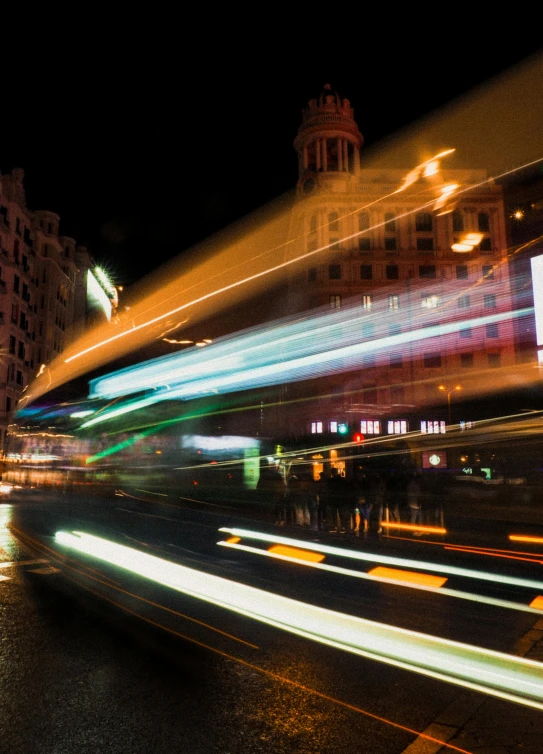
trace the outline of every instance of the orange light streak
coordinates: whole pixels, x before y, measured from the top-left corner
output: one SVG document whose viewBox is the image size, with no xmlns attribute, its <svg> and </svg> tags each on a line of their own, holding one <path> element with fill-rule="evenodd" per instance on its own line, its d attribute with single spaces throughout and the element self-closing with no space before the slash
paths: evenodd
<svg viewBox="0 0 543 754">
<path fill-rule="evenodd" d="M 379 578 L 392 579 L 396 581 L 400 581 L 436 588 L 443 586 L 447 581 L 447 577 L 440 577 L 427 574 L 380 566 L 368 571 L 369 575 Z"/>
<path fill-rule="evenodd" d="M 538 596 L 530 603 L 530 607 L 538 609 L 543 611 L 543 596 Z"/>
<path fill-rule="evenodd" d="M 485 555 L 507 559 L 529 562 L 543 565 L 543 561 L 534 560 L 534 557 L 522 557 L 515 555 L 511 555 L 482 548 L 480 549 L 473 547 L 466 547 L 459 545 L 458 546 L 452 545 L 446 545 L 444 549 L 467 552 L 468 553 Z"/>
<path fill-rule="evenodd" d="M 297 548 L 281 545 L 274 545 L 268 549 L 268 552 L 277 555 L 303 560 L 310 562 L 320 562 L 325 559 L 325 555 L 315 552 L 307 551 Z"/>
<path fill-rule="evenodd" d="M 509 535 L 509 539 L 512 541 L 524 542 L 538 544 L 543 544 L 543 537 L 537 537 L 521 535 Z"/>
<path fill-rule="evenodd" d="M 425 532 L 436 534 L 447 534 L 447 529 L 442 527 L 429 526 L 425 526 L 413 524 L 404 524 L 391 522 L 381 521 L 380 526 L 384 528 Z"/>
</svg>

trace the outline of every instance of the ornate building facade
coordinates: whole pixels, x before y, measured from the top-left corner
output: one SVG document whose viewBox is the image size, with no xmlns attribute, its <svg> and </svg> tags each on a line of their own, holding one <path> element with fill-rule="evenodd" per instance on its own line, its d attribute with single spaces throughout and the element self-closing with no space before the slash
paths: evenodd
<svg viewBox="0 0 543 754">
<path fill-rule="evenodd" d="M 388 165 L 364 167 L 363 138 L 355 121 L 353 107 L 327 85 L 319 97 L 307 103 L 294 144 L 298 157 L 298 179 L 286 257 L 292 261 L 287 310 L 292 314 L 321 316 L 326 313 L 335 324 L 329 348 L 358 347 L 357 358 L 341 357 L 334 375 L 288 389 L 291 400 L 307 395 L 298 405 L 306 434 L 335 435 L 338 431 L 396 435 L 411 431 L 444 432 L 451 421 L 451 393 L 461 389 L 463 398 L 475 397 L 505 378 L 515 361 L 511 290 L 507 253 L 507 230 L 502 189 L 480 169 L 446 170 L 447 152 L 429 158 L 421 165 L 389 170 Z M 453 424 L 470 418 L 453 415 Z"/>
</svg>

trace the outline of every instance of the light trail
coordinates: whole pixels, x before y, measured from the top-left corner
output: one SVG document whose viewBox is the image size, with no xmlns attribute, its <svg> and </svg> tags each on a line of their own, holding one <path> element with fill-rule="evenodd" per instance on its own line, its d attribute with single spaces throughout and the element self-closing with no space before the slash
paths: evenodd
<svg viewBox="0 0 543 754">
<path fill-rule="evenodd" d="M 529 660 L 363 619 L 321 608 L 182 566 L 87 533 L 58 531 L 54 539 L 60 545 L 95 558 L 181 592 L 295 635 L 367 658 L 517 703 L 543 710 L 542 664 Z"/>
<path fill-rule="evenodd" d="M 379 562 L 385 564 L 407 568 L 412 568 L 451 575 L 497 583 L 540 591 L 543 590 L 543 581 L 519 578 L 502 574 L 498 577 L 494 574 L 481 571 L 411 559 L 405 559 L 387 555 L 375 554 L 295 539 L 276 536 L 237 527 L 221 527 L 219 531 L 243 538 L 275 544 L 281 544 L 354 560 L 369 562 Z"/>
<path fill-rule="evenodd" d="M 502 599 L 489 597 L 481 594 L 451 589 L 442 585 L 448 580 L 443 577 L 437 577 L 415 572 L 385 567 L 377 567 L 368 572 L 354 570 L 321 562 L 312 561 L 309 557 L 302 557 L 298 548 L 287 547 L 282 551 L 276 546 L 266 550 L 248 545 L 240 544 L 240 538 L 230 538 L 216 544 L 231 549 L 302 565 L 335 574 L 364 580 L 381 582 L 397 586 L 415 589 L 422 591 L 436 593 L 445 596 L 488 605 L 495 607 L 540 615 L 543 608 L 543 604 L 534 599 L 529 605 Z M 380 558 L 375 557 L 374 561 L 379 562 Z"/>
</svg>

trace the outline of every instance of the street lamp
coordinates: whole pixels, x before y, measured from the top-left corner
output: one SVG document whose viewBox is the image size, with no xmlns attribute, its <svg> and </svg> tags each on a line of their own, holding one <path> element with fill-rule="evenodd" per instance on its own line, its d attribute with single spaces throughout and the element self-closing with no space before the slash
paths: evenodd
<svg viewBox="0 0 543 754">
<path fill-rule="evenodd" d="M 447 393 L 448 407 L 448 422 L 450 426 L 452 424 L 451 419 L 451 395 L 453 392 L 461 390 L 461 385 L 455 385 L 451 390 L 446 386 L 442 384 L 438 386 L 438 389 L 442 391 Z"/>
</svg>

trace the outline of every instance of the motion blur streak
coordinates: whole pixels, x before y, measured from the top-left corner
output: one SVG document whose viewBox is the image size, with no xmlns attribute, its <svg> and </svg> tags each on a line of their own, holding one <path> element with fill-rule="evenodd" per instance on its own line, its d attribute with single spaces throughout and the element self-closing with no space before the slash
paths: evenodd
<svg viewBox="0 0 543 754">
<path fill-rule="evenodd" d="M 543 582 L 502 575 L 497 576 L 490 573 L 457 567 L 395 557 L 350 550 L 327 545 L 304 542 L 300 540 L 278 537 L 245 529 L 222 527 L 219 531 L 242 537 L 259 541 L 278 543 L 289 546 L 298 547 L 357 560 L 386 563 L 385 564 L 431 571 L 497 583 L 502 583 L 520 587 L 539 590 L 543 590 Z"/>
<path fill-rule="evenodd" d="M 543 544 L 543 537 L 526 536 L 518 535 L 509 535 L 509 539 L 512 541 L 524 542 L 529 543 L 539 544 Z"/>
<path fill-rule="evenodd" d="M 414 574 L 406 571 L 382 568 L 383 573 L 388 571 L 388 575 L 381 575 L 378 567 L 369 572 L 358 571 L 320 562 L 312 562 L 287 555 L 233 542 L 229 540 L 216 542 L 218 545 L 257 555 L 271 557 L 288 562 L 301 564 L 340 575 L 373 581 L 378 581 L 403 587 L 436 593 L 446 596 L 494 606 L 506 609 L 539 614 L 540 610 L 538 605 L 529 605 L 491 597 L 480 594 L 440 587 L 437 582 L 440 577 L 433 577 L 426 574 Z M 402 574 L 410 575 L 414 578 L 402 578 Z M 430 579 L 437 579 L 431 583 Z M 446 579 L 441 579 L 444 584 Z"/>
<path fill-rule="evenodd" d="M 524 557 L 512 554 L 506 554 L 491 550 L 488 548 L 480 548 L 449 545 L 443 549 L 464 552 L 466 552 L 500 558 L 543 564 L 543 561 L 540 561 L 528 556 Z"/>
<path fill-rule="evenodd" d="M 543 710 L 543 666 L 536 662 L 355 617 L 321 608 L 182 566 L 110 541 L 81 532 L 58 531 L 54 537 L 59 544 L 109 563 L 189 595 L 302 637 L 362 656 L 521 704 Z"/>
<path fill-rule="evenodd" d="M 442 527 L 420 525 L 420 526 L 412 524 L 399 524 L 385 521 L 381 521 L 380 524 L 381 527 L 389 529 L 408 530 L 425 532 L 435 534 L 446 534 L 448 530 Z"/>
<path fill-rule="evenodd" d="M 530 604 L 530 606 L 538 609 L 543 610 L 543 596 L 537 596 Z"/>
</svg>

